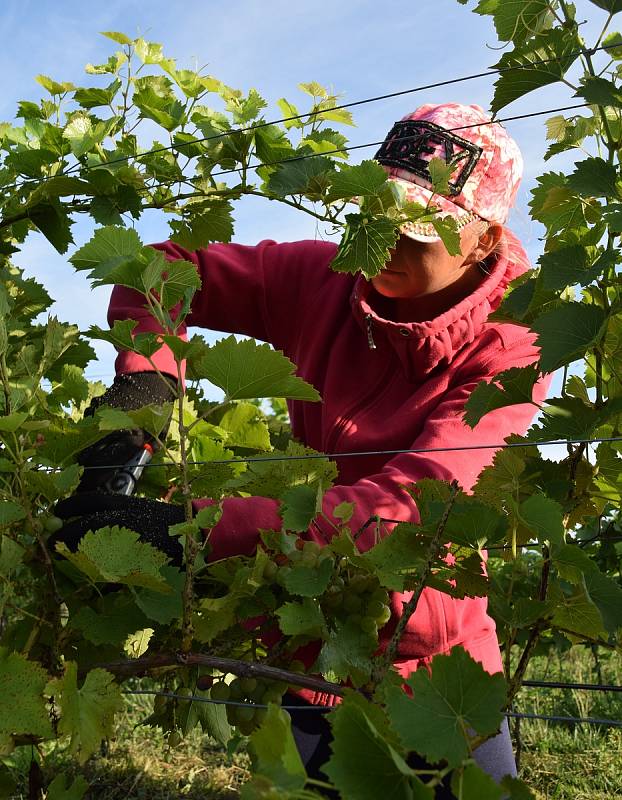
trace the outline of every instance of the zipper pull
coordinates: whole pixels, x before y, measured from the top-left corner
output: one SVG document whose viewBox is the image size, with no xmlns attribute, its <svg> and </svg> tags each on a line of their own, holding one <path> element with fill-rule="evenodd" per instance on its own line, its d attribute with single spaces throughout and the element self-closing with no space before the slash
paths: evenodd
<svg viewBox="0 0 622 800">
<path fill-rule="evenodd" d="M 366 320 L 368 345 L 370 350 L 374 350 L 377 349 L 373 336 L 372 327 L 372 320 L 373 318 L 371 313 L 367 313 L 365 317 Z"/>
</svg>

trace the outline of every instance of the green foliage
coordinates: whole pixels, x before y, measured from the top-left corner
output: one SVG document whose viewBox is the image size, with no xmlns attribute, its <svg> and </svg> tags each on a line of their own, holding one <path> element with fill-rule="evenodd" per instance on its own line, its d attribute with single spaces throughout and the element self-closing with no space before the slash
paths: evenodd
<svg viewBox="0 0 622 800">
<path fill-rule="evenodd" d="M 484 735 L 491 734 L 498 730 L 502 719 L 501 709 L 505 698 L 506 688 L 502 675 L 490 675 L 460 647 L 454 647 L 450 655 L 435 656 L 431 675 L 424 671 L 417 671 L 407 682 L 414 694 L 411 699 L 395 686 L 387 692 L 387 710 L 393 724 L 405 746 L 424 755 L 433 763 L 442 759 L 453 765 L 459 764 L 470 752 L 469 729 Z"/>
<path fill-rule="evenodd" d="M 172 261 L 142 243 L 130 224 L 146 211 L 165 210 L 173 240 L 190 250 L 233 238 L 235 203 L 249 193 L 292 206 L 344 231 L 332 268 L 373 278 L 384 266 L 405 222 L 431 221 L 451 254 L 460 252 L 455 224 L 411 203 L 373 160 L 350 166 L 341 127 L 353 121 L 336 97 L 317 83 L 300 84 L 307 106 L 279 100 L 280 112 L 295 119 L 265 125 L 266 102 L 256 88 L 241 92 L 203 73 L 179 68 L 157 44 L 108 31 L 119 50 L 101 65 L 87 65 L 87 74 L 105 78 L 79 86 L 39 75 L 45 100 L 19 104 L 18 124 L 1 126 L 0 153 L 4 186 L 0 211 L 0 606 L 2 617 L 0 744 L 3 753 L 56 738 L 81 763 L 112 733 L 115 714 L 122 709 L 121 685 L 100 665 L 169 653 L 180 653 L 178 665 L 155 679 L 188 695 L 199 669 L 181 663 L 185 652 L 200 650 L 288 668 L 293 652 L 308 644 L 317 658 L 307 671 L 357 687 L 330 716 L 335 741 L 325 773 L 344 797 L 392 796 L 430 800 L 446 763 L 455 795 L 465 798 L 498 798 L 502 790 L 468 760 L 477 737 L 494 735 L 508 697 L 520 684 L 521 675 L 490 676 L 460 648 L 434 659 L 432 672 L 418 671 L 406 684 L 383 663 L 393 592 L 440 592 L 451 597 L 489 596 L 509 668 L 531 637 L 576 643 L 606 640 L 615 646 L 622 625 L 620 567 L 616 549 L 591 539 L 616 522 L 622 493 L 622 459 L 617 443 L 602 443 L 590 463 L 579 445 L 560 463 L 546 461 L 530 446 L 499 452 L 468 496 L 439 481 L 420 480 L 412 491 L 421 520 L 391 529 L 372 519 L 366 528 L 376 532 L 375 545 L 361 555 L 351 526 L 357 508 L 343 502 L 328 521 L 322 513 L 322 493 L 338 478 L 335 465 L 289 438 L 282 413 L 268 415 L 257 398 L 321 399 L 281 352 L 230 336 L 210 347 L 197 335 L 185 343 L 176 334 L 202 284 L 192 261 Z M 547 121 L 548 158 L 581 148 L 575 167 L 541 175 L 531 198 L 532 217 L 546 227 L 547 238 L 538 269 L 514 281 L 496 317 L 533 328 L 540 348 L 540 364 L 506 370 L 472 390 L 464 420 L 473 427 L 491 411 L 529 401 L 540 372 L 569 367 L 561 397 L 549 400 L 525 441 L 617 436 L 622 410 L 619 236 L 622 231 L 622 185 L 617 157 L 622 100 L 615 47 L 612 66 L 595 71 L 595 53 L 582 60 L 576 95 L 593 106 L 585 117 L 559 115 Z M 82 372 L 94 353 L 74 325 L 39 318 L 53 302 L 45 289 L 8 261 L 35 229 L 62 253 L 68 250 L 79 214 L 99 228 L 68 260 L 96 286 L 119 284 L 141 293 L 160 333 L 136 333 L 134 320 L 117 321 L 109 332 L 92 327 L 88 335 L 150 359 L 164 342 L 192 382 L 209 381 L 224 392 L 223 404 L 208 403 L 200 385 L 175 401 L 171 432 L 138 486 L 141 493 L 188 508 L 187 520 L 169 531 L 184 547 L 182 570 L 129 529 L 107 527 L 87 533 L 74 552 L 54 540 L 60 525 L 52 504 L 75 491 L 81 474 L 76 455 L 112 431 L 138 427 L 159 435 L 171 408 L 105 409 L 83 419 L 87 404 L 104 388 L 88 383 Z M 148 722 L 177 737 L 197 727 L 233 747 L 232 728 L 251 737 L 254 776 L 244 789 L 245 798 L 314 797 L 292 740 L 288 717 L 278 707 L 286 686 L 215 674 L 210 697 L 269 705 L 267 712 L 160 697 Z M 508 43 L 491 106 L 494 113 L 527 93 L 564 79 L 583 45 L 570 3 L 480 0 L 476 13 L 491 16 L 500 40 Z M 242 505 L 249 494 L 277 500 L 283 529 L 257 532 L 257 552 L 210 562 L 210 540 L 231 496 Z M 80 800 L 87 786 L 59 774 L 46 789 L 49 800 Z M 443 194 L 452 165 L 432 160 L 433 190 Z M 406 762 L 412 749 L 440 767 L 418 775 Z M 216 500 L 191 520 L 190 499 L 203 494 Z M 529 796 L 521 782 L 506 782 L 503 790 L 516 798 Z M 594 10 L 621 11 L 619 0 L 593 0 Z M 486 547 L 500 555 L 484 574 L 481 558 Z M 313 539 L 315 522 L 331 539 L 321 547 Z M 619 34 L 603 31 L 604 42 L 618 44 Z M 358 203 L 358 213 L 343 214 L 350 200 Z M 231 172 L 224 184 L 214 174 Z"/>
</svg>

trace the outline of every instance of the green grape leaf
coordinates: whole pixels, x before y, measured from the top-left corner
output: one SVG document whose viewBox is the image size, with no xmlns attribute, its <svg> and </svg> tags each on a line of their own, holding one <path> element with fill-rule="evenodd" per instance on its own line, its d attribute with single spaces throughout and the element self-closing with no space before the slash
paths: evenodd
<svg viewBox="0 0 622 800">
<path fill-rule="evenodd" d="M 533 441 L 560 439 L 589 439 L 598 428 L 605 423 L 609 415 L 614 415 L 621 412 L 621 405 L 619 399 L 610 401 L 610 405 L 598 411 L 591 403 L 587 404 L 581 399 L 574 397 L 564 397 L 547 400 L 539 420 L 539 424 L 532 427 L 528 434 L 528 438 Z"/>
<path fill-rule="evenodd" d="M 4 432 L 8 432 L 12 433 L 19 429 L 29 416 L 28 412 L 14 412 L 8 415 L 0 417 L 0 433 Z"/>
<path fill-rule="evenodd" d="M 404 591 L 408 577 L 414 574 L 424 566 L 429 546 L 429 539 L 414 525 L 403 523 L 394 528 L 390 536 L 382 538 L 376 545 L 361 556 L 359 561 L 377 576 L 383 586 L 394 591 Z"/>
<path fill-rule="evenodd" d="M 602 9 L 612 13 L 612 14 L 619 13 L 622 9 L 622 0 L 590 0 L 592 3 Z"/>
<path fill-rule="evenodd" d="M 538 262 L 541 268 L 540 278 L 544 289 L 553 291 L 563 289 L 568 286 L 579 285 L 586 286 L 596 279 L 602 272 L 602 262 L 597 261 L 594 265 L 590 265 L 590 256 L 587 248 L 580 245 L 573 245 L 544 253 L 540 257 Z"/>
<path fill-rule="evenodd" d="M 4 500 L 0 506 L 0 527 L 6 527 L 17 521 L 26 518 L 26 511 L 22 506 L 12 501 Z"/>
<path fill-rule="evenodd" d="M 536 797 L 528 786 L 521 780 L 508 775 L 506 775 L 502 780 L 500 785 L 507 794 L 508 800 L 536 800 Z"/>
<path fill-rule="evenodd" d="M 235 590 L 220 598 L 205 598 L 201 600 L 198 612 L 194 615 L 193 620 L 196 636 L 200 642 L 209 643 L 218 635 L 236 623 L 236 613 L 241 595 Z"/>
<path fill-rule="evenodd" d="M 355 686 L 361 686 L 369 680 L 372 668 L 372 657 L 377 647 L 377 637 L 362 631 L 358 624 L 349 617 L 346 621 L 338 620 L 323 644 L 313 669 L 318 670 L 330 679 L 338 681 L 350 678 Z"/>
<path fill-rule="evenodd" d="M 300 484 L 285 491 L 282 496 L 282 504 L 279 511 L 283 521 L 284 528 L 291 531 L 305 532 L 318 512 L 318 493 L 322 488 L 311 484 Z"/>
<path fill-rule="evenodd" d="M 434 791 L 413 793 L 413 782 L 420 783 L 406 761 L 404 751 L 387 740 L 385 733 L 388 726 L 384 719 L 379 726 L 376 719 L 379 709 L 371 713 L 368 707 L 348 696 L 330 715 L 333 736 L 331 757 L 323 769 L 342 796 L 359 800 L 375 800 L 386 795 L 393 800 L 433 799 Z M 352 760 L 353 751 L 357 759 L 364 769 L 353 769 Z"/>
<path fill-rule="evenodd" d="M 522 523 L 533 536 L 539 541 L 562 543 L 564 535 L 564 513 L 562 507 L 554 500 L 542 494 L 535 493 L 521 503 L 519 509 L 519 517 Z"/>
<path fill-rule="evenodd" d="M 325 630 L 326 624 L 321 608 L 316 600 L 306 597 L 300 602 L 287 602 L 275 611 L 279 619 L 279 627 L 284 634 L 293 636 L 304 635 L 320 638 Z"/>
<path fill-rule="evenodd" d="M 498 36 L 501 41 L 512 41 L 520 43 L 549 26 L 552 18 L 549 8 L 548 0 L 503 0 L 499 2 L 489 2 L 481 3 L 475 8 L 475 12 L 481 14 L 492 14 L 495 27 Z"/>
<path fill-rule="evenodd" d="M 69 82 L 58 82 L 43 74 L 39 74 L 35 78 L 36 81 L 52 95 L 62 95 L 75 89 L 75 86 Z"/>
<path fill-rule="evenodd" d="M 0 695 L 0 734 L 18 735 L 22 734 L 48 738 L 53 735 L 49 714 L 43 694 L 48 678 L 41 666 L 28 660 L 19 653 L 10 653 L 4 648 L 0 648 L 0 684 L 2 688 Z"/>
<path fill-rule="evenodd" d="M 291 731 L 291 719 L 287 713 L 274 704 L 270 704 L 265 716 L 258 729 L 251 734 L 250 741 L 250 750 L 254 771 L 261 775 L 268 777 L 280 791 L 286 791 L 302 789 L 306 781 L 306 772 Z"/>
<path fill-rule="evenodd" d="M 451 217 L 444 218 L 435 217 L 431 221 L 434 228 L 444 245 L 449 255 L 457 255 L 461 254 L 461 243 L 459 231 L 457 229 L 455 220 Z"/>
<path fill-rule="evenodd" d="M 531 324 L 531 328 L 538 334 L 537 343 L 540 348 L 540 366 L 543 372 L 550 372 L 573 361 L 584 354 L 585 350 L 598 340 L 606 320 L 605 312 L 599 307 L 576 302 L 567 302 L 540 315 Z"/>
<path fill-rule="evenodd" d="M 600 157 L 590 157 L 575 164 L 575 171 L 568 176 L 568 186 L 582 196 L 591 197 L 616 197 L 618 193 L 616 187 L 618 176 L 616 168 Z"/>
<path fill-rule="evenodd" d="M 520 403 L 532 403 L 532 391 L 539 374 L 535 366 L 531 365 L 525 368 L 515 367 L 500 373 L 490 382 L 480 382 L 471 393 L 465 406 L 464 422 L 471 427 L 475 427 L 482 417 L 493 410 Z"/>
<path fill-rule="evenodd" d="M 534 218 L 544 224 L 550 233 L 556 232 L 584 225 L 586 220 L 586 215 L 589 211 L 585 201 L 572 191 L 567 182 L 568 177 L 560 173 L 546 173 L 537 178 L 538 184 L 532 191 L 532 199 L 529 204 Z"/>
<path fill-rule="evenodd" d="M 222 704 L 200 703 L 202 707 L 199 716 L 202 730 L 225 748 L 232 737 L 232 729 L 228 722 L 226 712 L 226 706 Z"/>
<path fill-rule="evenodd" d="M 100 606 L 97 610 L 85 605 L 81 606 L 76 613 L 70 615 L 69 624 L 71 628 L 81 632 L 85 639 L 97 646 L 104 644 L 121 646 L 130 634 L 146 626 L 147 620 L 145 613 L 138 606 L 134 599 L 123 594 L 117 592 L 101 597 Z M 158 598 L 169 600 L 159 593 Z"/>
<path fill-rule="evenodd" d="M 127 637 L 123 645 L 123 650 L 129 658 L 138 658 L 144 654 L 148 649 L 150 641 L 154 633 L 154 628 L 144 628 L 134 632 Z"/>
<path fill-rule="evenodd" d="M 64 254 L 73 240 L 70 228 L 73 221 L 58 201 L 50 201 L 52 202 L 39 204 L 29 212 L 29 217 L 32 222 L 60 254 Z"/>
<path fill-rule="evenodd" d="M 93 418 L 96 420 L 101 431 L 112 431 L 126 429 L 130 429 L 134 427 L 132 418 L 124 411 L 120 409 L 103 406 L 97 410 Z"/>
<path fill-rule="evenodd" d="M 153 620 L 162 625 L 170 625 L 173 621 L 182 618 L 182 592 L 186 577 L 176 567 L 165 565 L 160 568 L 160 573 L 164 578 L 172 591 L 168 594 L 163 594 L 147 588 L 138 589 L 135 594 L 135 602 L 148 619 Z"/>
<path fill-rule="evenodd" d="M 8 536 L 2 535 L 0 538 L 0 575 L 7 577 L 23 561 L 25 553 L 24 548 Z"/>
<path fill-rule="evenodd" d="M 126 528 L 116 526 L 101 528 L 94 532 L 89 530 L 80 541 L 77 551 L 73 553 L 62 543 L 57 544 L 57 550 L 78 569 L 90 577 L 94 582 L 119 583 L 134 586 L 139 586 L 166 593 L 170 592 L 170 588 L 160 572 L 161 567 L 169 561 L 166 555 L 148 543 L 140 541 L 139 534 Z"/>
<path fill-rule="evenodd" d="M 283 98 L 281 98 L 276 102 L 284 118 L 298 117 L 300 113 L 295 105 Z M 302 120 L 298 119 L 284 119 L 283 124 L 285 128 L 289 130 L 291 127 L 299 128 L 303 126 Z"/>
<path fill-rule="evenodd" d="M 357 165 L 344 165 L 333 175 L 330 189 L 326 202 L 332 202 L 342 199 L 348 199 L 368 195 L 377 195 L 385 186 L 387 182 L 387 174 L 381 165 L 373 160 L 366 160 Z"/>
<path fill-rule="evenodd" d="M 584 635 L 590 638 L 607 637 L 601 614 L 598 608 L 588 595 L 583 587 L 576 587 L 574 593 L 568 596 L 562 595 L 555 604 L 554 611 L 551 622 L 552 626 L 562 629 L 567 632 L 574 638 L 581 639 Z"/>
<path fill-rule="evenodd" d="M 278 460 L 255 461 L 248 464 L 248 469 L 227 484 L 228 488 L 240 490 L 250 494 L 276 498 L 280 498 L 286 489 L 292 486 L 308 483 L 320 484 L 326 488 L 331 486 L 337 475 L 336 465 L 328 459 L 318 458 L 319 453 L 311 448 L 307 448 L 297 442 L 289 441 L 285 452 L 273 451 L 272 456 L 289 456 L 294 458 Z M 308 454 L 316 457 L 309 459 L 300 457 Z"/>
<path fill-rule="evenodd" d="M 346 219 L 346 227 L 336 255 L 331 264 L 331 268 L 338 272 L 356 273 L 360 271 L 368 280 L 379 274 L 390 258 L 390 251 L 396 244 L 399 233 L 399 225 L 395 220 L 382 216 L 371 218 L 362 214 L 347 214 Z"/>
<path fill-rule="evenodd" d="M 485 772 L 476 764 L 471 764 L 452 772 L 451 781 L 451 789 L 455 796 L 464 800 L 481 800 L 481 798 L 486 798 L 486 800 L 500 800 L 504 795 L 503 789 L 499 786 L 491 776 Z"/>
<path fill-rule="evenodd" d="M 422 755 L 433 763 L 443 760 L 455 766 L 470 754 L 470 748 L 466 732 L 469 728 L 482 735 L 489 735 L 498 730 L 503 718 L 501 711 L 506 698 L 506 683 L 501 673 L 491 675 L 461 647 L 453 647 L 450 655 L 438 655 L 433 658 L 430 673 L 426 670 L 418 670 L 406 681 L 414 693 L 411 699 L 400 687 L 392 687 L 387 691 L 386 706 L 393 727 L 399 734 L 405 747 Z"/>
<path fill-rule="evenodd" d="M 112 104 L 115 96 L 123 84 L 119 79 L 115 79 L 107 87 L 103 88 L 90 87 L 88 88 L 78 88 L 74 93 L 74 99 L 81 107 L 89 109 Z"/>
<path fill-rule="evenodd" d="M 140 117 L 144 119 L 152 119 L 168 131 L 173 131 L 181 125 L 184 119 L 185 109 L 184 104 L 178 100 L 172 89 L 173 83 L 164 76 L 151 76 L 134 79 L 133 103 L 138 108 Z M 152 61 L 148 61 L 145 63 L 158 63 Z"/>
<path fill-rule="evenodd" d="M 219 422 L 219 426 L 226 431 L 228 435 L 226 441 L 228 446 L 249 448 L 254 450 L 267 451 L 271 449 L 270 436 L 267 423 L 260 409 L 255 405 L 251 403 L 240 401 L 227 410 Z"/>
<path fill-rule="evenodd" d="M 194 213 L 186 220 L 174 220 L 170 222 L 171 234 L 171 239 L 175 242 L 190 250 L 206 247 L 210 242 L 230 242 L 234 232 L 231 203 L 221 202 L 205 209 L 200 213 Z"/>
<path fill-rule="evenodd" d="M 48 786 L 46 796 L 47 800 L 82 800 L 86 793 L 89 787 L 89 783 L 81 776 L 77 776 L 71 783 L 69 775 L 63 774 L 58 774 L 51 782 Z"/>
<path fill-rule="evenodd" d="M 123 709 L 124 705 L 123 697 L 111 674 L 101 668 L 89 671 L 81 687 L 78 687 L 77 674 L 77 666 L 75 662 L 66 662 L 64 676 L 49 683 L 47 689 L 61 709 L 61 715 L 58 727 L 60 734 L 70 736 L 70 751 L 82 764 L 98 749 L 102 740 L 113 735 L 115 714 Z"/>
<path fill-rule="evenodd" d="M 333 174 L 333 163 L 326 157 L 305 157 L 303 152 L 300 157 L 295 158 L 283 164 L 279 164 L 269 178 L 266 190 L 280 197 L 285 197 L 289 195 L 306 195 L 312 197 L 319 197 L 323 196 L 331 181 Z"/>
<path fill-rule="evenodd" d="M 132 331 L 137 327 L 138 321 L 129 320 L 116 320 L 110 329 L 102 329 L 97 326 L 91 326 L 87 333 L 88 337 L 109 342 L 121 350 L 135 351 L 146 357 L 150 357 L 160 349 L 161 345 L 156 334 L 149 333 L 132 336 Z"/>
<path fill-rule="evenodd" d="M 575 544 L 558 543 L 553 545 L 551 549 L 551 560 L 560 577 L 569 582 L 575 585 L 580 585 L 583 581 L 585 574 L 597 569 L 595 562 L 578 546 Z"/>
<path fill-rule="evenodd" d="M 121 32 L 113 31 L 104 31 L 100 34 L 121 45 L 132 45 L 135 43 L 128 36 Z"/>
<path fill-rule="evenodd" d="M 581 86 L 576 93 L 576 96 L 582 98 L 591 104 L 602 106 L 608 106 L 616 108 L 622 106 L 622 91 L 611 81 L 604 78 L 589 75 L 585 75 L 581 80 Z"/>
<path fill-rule="evenodd" d="M 602 618 L 605 628 L 609 633 L 614 634 L 622 627 L 622 589 L 616 580 L 602 573 L 597 567 L 584 573 L 585 588 L 590 599 L 597 607 Z"/>
<path fill-rule="evenodd" d="M 495 67 L 503 70 L 495 84 L 495 93 L 490 107 L 493 115 L 515 100 L 534 90 L 561 80 L 576 58 L 581 47 L 576 32 L 558 27 L 550 29 L 529 37 L 526 41 L 518 43 L 512 51 L 505 53 Z M 507 5 L 515 9 L 524 4 L 516 0 L 503 0 L 499 7 Z M 535 8 L 536 0 L 531 0 L 530 7 Z"/>
<path fill-rule="evenodd" d="M 76 270 L 91 270 L 90 278 L 103 278 L 121 264 L 131 260 L 138 256 L 143 246 L 135 229 L 115 226 L 107 226 L 96 231 L 92 238 L 69 259 Z"/>
<path fill-rule="evenodd" d="M 270 397 L 282 397 L 313 401 L 320 401 L 320 396 L 312 386 L 293 374 L 294 366 L 280 351 L 276 351 L 266 344 L 259 344 L 251 339 L 238 342 L 232 335 L 217 342 L 199 357 L 194 359 L 189 359 L 189 377 L 206 379 L 223 390 L 228 400 Z"/>
<path fill-rule="evenodd" d="M 319 563 L 317 567 L 310 567 L 302 565 L 295 565 L 286 575 L 284 582 L 284 586 L 290 594 L 311 598 L 321 596 L 326 590 L 332 576 L 333 566 L 332 560 L 326 559 Z"/>
</svg>

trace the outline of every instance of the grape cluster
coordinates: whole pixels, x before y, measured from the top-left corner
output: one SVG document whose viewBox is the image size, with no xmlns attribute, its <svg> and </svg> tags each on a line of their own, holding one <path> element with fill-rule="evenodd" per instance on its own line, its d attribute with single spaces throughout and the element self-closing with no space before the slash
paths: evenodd
<svg viewBox="0 0 622 800">
<path fill-rule="evenodd" d="M 359 573 L 349 576 L 347 567 L 344 574 L 337 574 L 321 600 L 322 608 L 326 616 L 333 616 L 354 623 L 364 632 L 377 637 L 378 630 L 389 621 L 391 614 L 388 592 L 380 586 L 378 579 L 372 575 Z"/>
<path fill-rule="evenodd" d="M 248 735 L 254 731 L 265 717 L 266 709 L 258 707 L 252 705 L 267 705 L 271 703 L 280 705 L 284 694 L 287 689 L 287 684 L 281 682 L 261 680 L 251 677 L 236 677 L 230 683 L 220 680 L 214 683 L 210 691 L 210 697 L 215 700 L 239 703 L 245 703 L 249 705 L 226 705 L 226 712 L 229 723 L 234 726 L 244 735 Z"/>
</svg>

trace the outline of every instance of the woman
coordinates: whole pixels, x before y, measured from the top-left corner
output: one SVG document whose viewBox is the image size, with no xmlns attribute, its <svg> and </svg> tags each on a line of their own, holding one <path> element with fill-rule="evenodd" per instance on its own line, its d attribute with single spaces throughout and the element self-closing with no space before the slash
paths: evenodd
<svg viewBox="0 0 622 800">
<path fill-rule="evenodd" d="M 525 366 L 538 360 L 533 334 L 521 326 L 487 321 L 510 281 L 529 268 L 526 257 L 515 237 L 503 227 L 520 181 L 522 161 L 518 147 L 499 124 L 492 124 L 478 106 L 446 104 L 422 106 L 394 126 L 376 157 L 411 200 L 433 204 L 456 219 L 460 231 L 462 255 L 450 256 L 431 225 L 407 224 L 384 270 L 371 280 L 330 271 L 337 245 L 315 241 L 278 244 L 268 241 L 254 247 L 215 244 L 190 254 L 172 242 L 156 245 L 170 257 L 194 261 L 203 283 L 194 300 L 188 324 L 245 334 L 270 342 L 297 363 L 298 374 L 319 389 L 323 403 L 289 402 L 293 435 L 310 447 L 326 452 L 416 450 L 424 452 L 337 459 L 340 481 L 324 495 L 324 518 L 318 517 L 304 536 L 323 544 L 331 538 L 331 511 L 344 500 L 356 504 L 351 526 L 356 529 L 372 516 L 416 522 L 418 508 L 405 487 L 422 478 L 455 479 L 468 491 L 494 455 L 490 448 L 448 452 L 441 448 L 498 443 L 511 433 L 525 433 L 534 413 L 534 405 L 522 404 L 489 413 L 472 431 L 462 420 L 466 400 L 477 384 L 513 366 Z M 456 599 L 427 588 L 400 644 L 396 666 L 404 676 L 459 643 L 491 673 L 502 669 L 494 623 L 486 612 L 486 598 Z M 277 501 L 254 497 L 226 499 L 222 518 L 211 534 L 212 558 L 255 551 L 259 529 L 281 528 Z M 98 497 L 83 506 L 92 513 L 77 522 L 73 537 L 96 525 L 123 523 L 154 540 L 154 520 L 161 518 L 161 542 L 170 541 L 165 528 L 178 509 L 149 501 Z M 102 399 L 109 404 L 129 408 L 167 397 L 149 362 L 134 353 L 121 352 L 117 359 L 117 380 Z M 328 731 L 321 714 L 294 714 L 294 732 L 309 771 L 314 773 L 327 755 Z M 130 318 L 140 321 L 136 331 L 157 330 L 157 325 L 134 291 L 116 286 L 110 305 L 109 322 Z M 507 729 L 477 752 L 478 762 L 497 779 L 515 771 Z M 446 198 L 431 194 L 427 164 L 433 156 L 457 163 Z M 164 347 L 153 358 L 160 372 L 174 374 L 172 353 Z M 393 626 L 408 595 L 392 595 Z M 362 551 L 372 546 L 374 533 L 370 528 L 357 540 Z M 335 698 L 306 692 L 306 701 L 331 704 Z M 537 384 L 534 401 L 544 399 L 545 382 Z"/>
</svg>

